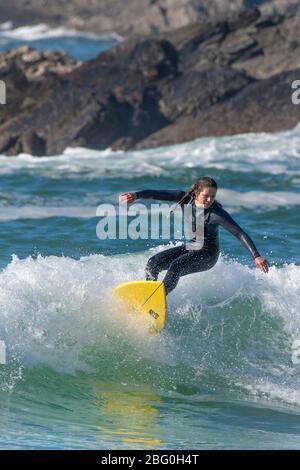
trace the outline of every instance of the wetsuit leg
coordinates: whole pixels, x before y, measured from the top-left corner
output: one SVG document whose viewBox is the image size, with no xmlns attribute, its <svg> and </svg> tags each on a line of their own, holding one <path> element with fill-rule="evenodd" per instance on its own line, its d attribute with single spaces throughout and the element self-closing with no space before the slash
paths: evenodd
<svg viewBox="0 0 300 470">
<path fill-rule="evenodd" d="M 172 262 L 177 258 L 187 252 L 184 245 L 174 247 L 163 251 L 151 257 L 148 261 L 145 269 L 146 275 L 146 280 L 157 280 L 159 273 L 164 270 L 168 269 Z"/>
<path fill-rule="evenodd" d="M 176 286 L 178 282 L 180 277 L 186 275 L 193 273 L 204 271 L 211 269 L 216 263 L 219 255 L 219 251 L 209 252 L 205 250 L 201 250 L 197 251 L 190 250 L 175 259 L 170 265 L 163 281 L 165 285 L 166 294 L 170 293 Z"/>
</svg>

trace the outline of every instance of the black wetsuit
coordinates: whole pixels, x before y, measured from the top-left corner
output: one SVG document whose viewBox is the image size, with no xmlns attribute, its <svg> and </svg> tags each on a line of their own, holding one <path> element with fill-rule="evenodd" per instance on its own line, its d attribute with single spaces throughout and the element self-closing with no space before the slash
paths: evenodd
<svg viewBox="0 0 300 470">
<path fill-rule="evenodd" d="M 251 254 L 255 258 L 260 255 L 251 239 L 223 208 L 221 204 L 216 201 L 207 209 L 204 209 L 204 242 L 202 248 L 197 250 L 188 248 L 186 244 L 168 249 L 155 255 L 149 259 L 146 268 L 146 280 L 157 280 L 160 271 L 167 270 L 164 282 L 167 294 L 171 292 L 176 286 L 181 276 L 210 269 L 216 264 L 219 256 L 219 232 L 218 227 L 221 225 L 238 239 Z M 178 202 L 183 198 L 186 193 L 179 190 L 144 190 L 135 193 L 138 198 L 153 199 Z M 196 207 L 194 198 L 189 195 L 181 202 L 181 206 L 188 204 L 192 204 L 192 213 L 196 214 Z"/>
</svg>

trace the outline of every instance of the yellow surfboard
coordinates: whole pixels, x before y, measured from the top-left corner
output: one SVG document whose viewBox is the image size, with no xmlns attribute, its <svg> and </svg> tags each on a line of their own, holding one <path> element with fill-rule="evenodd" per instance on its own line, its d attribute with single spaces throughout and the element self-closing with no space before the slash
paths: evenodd
<svg viewBox="0 0 300 470">
<path fill-rule="evenodd" d="M 129 312 L 136 312 L 140 314 L 149 316 L 154 331 L 159 332 L 164 328 L 167 317 L 167 305 L 164 284 L 159 281 L 133 281 L 120 284 L 114 289 L 115 295 L 124 302 Z"/>
</svg>

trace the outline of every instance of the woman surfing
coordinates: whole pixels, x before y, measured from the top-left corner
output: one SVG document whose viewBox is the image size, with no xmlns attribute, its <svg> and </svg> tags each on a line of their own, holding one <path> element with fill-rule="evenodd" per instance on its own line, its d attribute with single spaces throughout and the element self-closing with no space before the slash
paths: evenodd
<svg viewBox="0 0 300 470">
<path fill-rule="evenodd" d="M 126 192 L 119 197 L 122 202 L 131 203 L 138 199 L 153 199 L 177 202 L 182 207 L 186 204 L 192 205 L 192 215 L 196 212 L 197 206 L 203 208 L 204 212 L 204 239 L 201 249 L 192 248 L 192 244 L 185 244 L 168 249 L 153 256 L 148 261 L 146 267 L 146 280 L 157 280 L 159 273 L 164 270 L 168 270 L 163 280 L 165 286 L 166 294 L 169 294 L 176 286 L 181 276 L 208 270 L 212 268 L 216 263 L 220 254 L 219 241 L 219 226 L 223 227 L 236 237 L 250 253 L 253 258 L 256 265 L 262 272 L 267 273 L 269 266 L 268 262 L 258 251 L 254 243 L 244 230 L 239 226 L 217 200 L 215 200 L 218 187 L 216 182 L 213 178 L 207 177 L 202 177 L 196 182 L 188 192 L 177 190 L 146 190 L 135 192 Z"/>
</svg>

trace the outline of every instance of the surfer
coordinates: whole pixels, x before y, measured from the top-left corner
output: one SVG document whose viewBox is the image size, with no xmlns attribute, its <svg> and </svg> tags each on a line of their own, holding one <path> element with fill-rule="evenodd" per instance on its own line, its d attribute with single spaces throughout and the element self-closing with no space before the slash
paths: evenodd
<svg viewBox="0 0 300 470">
<path fill-rule="evenodd" d="M 204 239 L 201 249 L 196 249 L 190 244 L 185 244 L 168 249 L 153 256 L 148 261 L 146 267 L 146 280 L 157 280 L 159 273 L 164 270 L 168 270 L 163 280 L 167 294 L 171 292 L 176 286 L 181 276 L 182 276 L 211 269 L 216 263 L 218 259 L 220 251 L 219 246 L 219 226 L 223 227 L 236 237 L 250 253 L 254 260 L 256 265 L 262 272 L 267 273 L 269 265 L 267 259 L 260 255 L 256 247 L 251 239 L 246 233 L 232 218 L 223 208 L 221 204 L 216 201 L 217 185 L 216 181 L 209 177 L 202 177 L 196 182 L 188 192 L 177 190 L 146 190 L 135 192 L 128 192 L 121 195 L 120 198 L 122 202 L 132 203 L 137 199 L 153 199 L 177 202 L 181 207 L 185 204 L 192 204 L 192 214 L 195 214 L 197 206 L 204 208 Z"/>
</svg>

